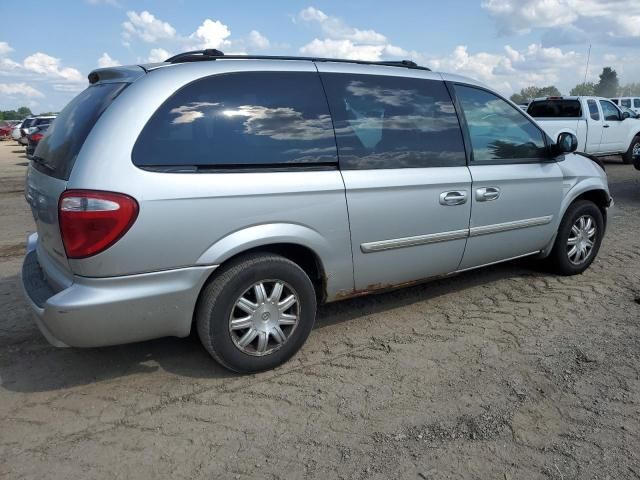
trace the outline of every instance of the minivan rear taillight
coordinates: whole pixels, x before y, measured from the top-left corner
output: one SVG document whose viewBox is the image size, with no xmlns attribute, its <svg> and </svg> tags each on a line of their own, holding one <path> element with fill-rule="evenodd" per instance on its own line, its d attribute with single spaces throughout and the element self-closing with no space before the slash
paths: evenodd
<svg viewBox="0 0 640 480">
<path fill-rule="evenodd" d="M 86 190 L 68 190 L 61 195 L 59 203 L 59 221 L 62 239 L 67 256 L 74 259 L 85 258 L 101 252 L 113 245 L 125 234 L 134 222 L 138 214 L 138 204 L 135 199 L 127 195 L 118 193 Z"/>
</svg>

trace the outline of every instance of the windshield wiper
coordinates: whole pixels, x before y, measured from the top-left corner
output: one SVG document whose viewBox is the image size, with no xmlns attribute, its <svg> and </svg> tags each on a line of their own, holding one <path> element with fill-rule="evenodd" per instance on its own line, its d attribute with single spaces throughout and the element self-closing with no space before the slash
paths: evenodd
<svg viewBox="0 0 640 480">
<path fill-rule="evenodd" d="M 32 161 L 45 168 L 50 171 L 54 171 L 56 167 L 54 167 L 49 164 L 41 157 L 36 156 L 32 156 Z"/>
</svg>

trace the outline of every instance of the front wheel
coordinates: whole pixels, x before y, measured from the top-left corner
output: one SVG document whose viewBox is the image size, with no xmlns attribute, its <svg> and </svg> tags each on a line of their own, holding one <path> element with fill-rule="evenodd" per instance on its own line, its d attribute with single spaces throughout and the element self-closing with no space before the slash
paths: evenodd
<svg viewBox="0 0 640 480">
<path fill-rule="evenodd" d="M 306 340 L 315 322 L 316 308 L 316 296 L 313 284 L 303 269 L 293 262 L 281 256 L 270 254 L 257 254 L 238 259 L 223 267 L 203 290 L 196 309 L 196 320 L 199 337 L 207 351 L 224 367 L 239 373 L 250 373 L 271 369 L 285 362 L 299 350 Z"/>
<path fill-rule="evenodd" d="M 625 164 L 630 164 L 634 162 L 634 158 L 636 159 L 640 158 L 640 134 L 639 136 L 635 136 L 631 142 L 629 147 L 627 151 L 622 155 L 624 165 Z"/>
<path fill-rule="evenodd" d="M 599 250 L 604 232 L 604 221 L 602 212 L 592 201 L 581 200 L 572 204 L 564 215 L 557 234 L 553 249 L 549 257 L 552 267 L 559 273 L 563 275 L 574 275 L 582 273 L 591 265 Z"/>
</svg>

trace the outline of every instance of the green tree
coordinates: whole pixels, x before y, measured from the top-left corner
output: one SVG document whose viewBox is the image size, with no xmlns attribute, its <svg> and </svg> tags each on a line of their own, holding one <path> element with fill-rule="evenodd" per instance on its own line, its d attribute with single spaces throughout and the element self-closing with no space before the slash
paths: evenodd
<svg viewBox="0 0 640 480">
<path fill-rule="evenodd" d="M 518 93 L 514 93 L 510 98 L 515 103 L 525 103 L 529 102 L 533 99 L 539 97 L 557 96 L 561 96 L 561 93 L 556 86 L 539 87 L 533 86 L 528 87 L 524 88 Z"/>
<path fill-rule="evenodd" d="M 32 111 L 27 107 L 23 106 L 23 107 L 18 108 L 17 113 L 20 117 L 20 118 L 24 118 L 32 115 Z"/>
<path fill-rule="evenodd" d="M 595 89 L 596 85 L 590 81 L 585 83 L 581 83 L 572 88 L 569 95 L 576 96 L 593 96 L 595 93 Z"/>
<path fill-rule="evenodd" d="M 0 120 L 21 120 L 26 117 L 32 115 L 31 110 L 27 107 L 20 107 L 17 111 L 15 110 L 0 111 Z"/>
<path fill-rule="evenodd" d="M 609 67 L 604 67 L 602 72 L 599 77 L 600 78 L 599 82 L 595 87 L 595 95 L 605 97 L 615 97 L 617 93 L 619 86 L 619 82 L 616 71 Z"/>
</svg>

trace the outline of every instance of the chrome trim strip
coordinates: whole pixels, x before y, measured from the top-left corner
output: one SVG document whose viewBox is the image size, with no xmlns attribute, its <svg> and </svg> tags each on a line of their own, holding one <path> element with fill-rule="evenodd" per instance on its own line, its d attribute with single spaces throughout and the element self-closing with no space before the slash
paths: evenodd
<svg viewBox="0 0 640 480">
<path fill-rule="evenodd" d="M 503 232 L 524 228 L 544 225 L 549 224 L 553 218 L 552 214 L 547 216 L 539 217 L 496 224 L 474 227 L 470 228 L 469 235 L 472 237 Z"/>
<path fill-rule="evenodd" d="M 462 229 L 460 230 L 452 231 L 408 237 L 379 241 L 365 243 L 361 244 L 360 248 L 363 253 L 369 253 L 393 249 L 430 244 L 435 243 L 454 240 L 468 238 L 468 229 Z"/>
<path fill-rule="evenodd" d="M 381 251 L 436 243 L 484 235 L 549 224 L 553 220 L 553 215 L 546 216 L 508 222 L 452 231 L 408 237 L 363 243 L 360 248 L 363 253 L 371 253 Z"/>
</svg>

